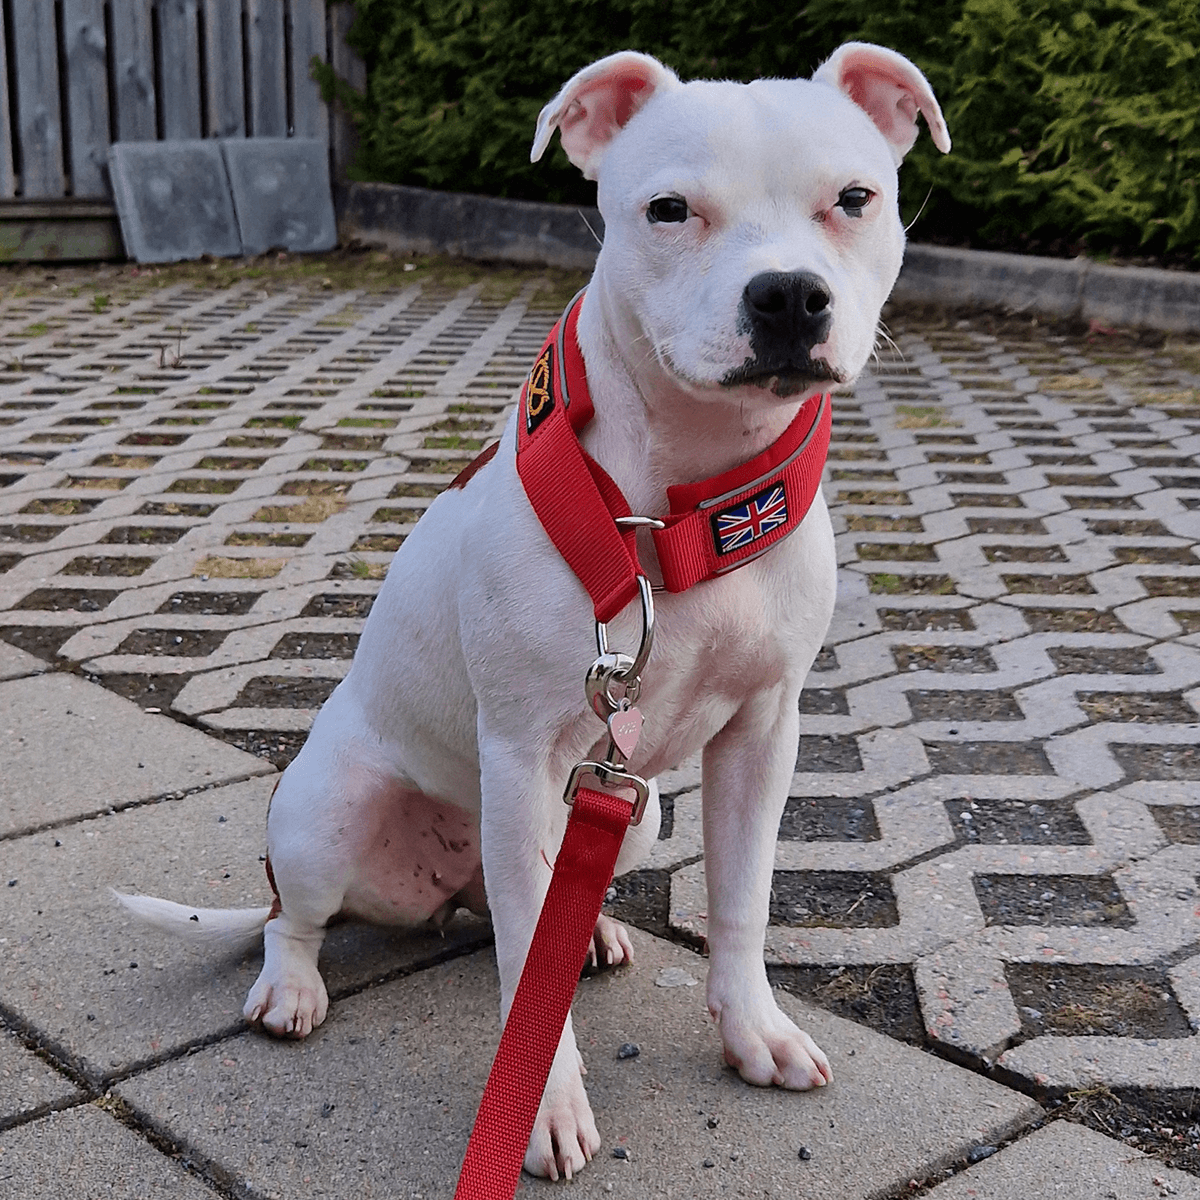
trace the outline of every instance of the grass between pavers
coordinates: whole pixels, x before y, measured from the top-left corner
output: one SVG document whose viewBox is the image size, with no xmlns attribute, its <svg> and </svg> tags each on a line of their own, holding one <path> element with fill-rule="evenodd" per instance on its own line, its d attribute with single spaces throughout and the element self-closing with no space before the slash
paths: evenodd
<svg viewBox="0 0 1200 1200">
<path fill-rule="evenodd" d="M 280 572 L 288 560 L 284 558 L 259 559 L 251 558 L 235 558 L 213 555 L 209 555 L 197 562 L 192 571 L 193 577 L 226 578 L 272 578 Z"/>
<path fill-rule="evenodd" d="M 274 252 L 251 258 L 206 260 L 149 266 L 129 263 L 64 266 L 53 264 L 0 264 L 0 289 L 7 298 L 19 299 L 54 291 L 57 299 L 85 298 L 90 294 L 89 310 L 119 317 L 122 307 L 160 288 L 181 284 L 220 290 L 248 281 L 269 294 L 300 287 L 329 291 L 365 290 L 369 292 L 421 283 L 454 290 L 478 283 L 482 299 L 501 303 L 512 299 L 530 279 L 541 279 L 532 301 L 536 307 L 562 308 L 587 280 L 587 272 L 545 267 L 527 267 L 462 260 L 446 256 L 399 253 L 357 247 L 310 255 Z M 345 313 L 327 319 L 331 325 L 348 319 Z M 45 330 L 28 336 L 42 336 L 52 328 L 49 322 Z M 105 304 L 101 310 L 94 306 L 101 297 Z"/>
<path fill-rule="evenodd" d="M 961 422 L 947 416 L 938 407 L 928 406 L 898 405 L 896 407 L 896 427 L 902 429 L 955 428 L 961 427 Z"/>
</svg>

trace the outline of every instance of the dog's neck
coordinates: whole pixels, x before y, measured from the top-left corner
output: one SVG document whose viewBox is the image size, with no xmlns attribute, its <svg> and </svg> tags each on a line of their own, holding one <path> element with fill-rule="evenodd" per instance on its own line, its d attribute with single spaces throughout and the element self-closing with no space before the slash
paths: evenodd
<svg viewBox="0 0 1200 1200">
<path fill-rule="evenodd" d="M 710 478 L 750 460 L 777 440 L 795 417 L 803 397 L 767 405 L 748 396 L 741 403 L 736 390 L 702 393 L 671 376 L 654 352 L 651 342 L 628 306 L 596 277 L 590 284 L 579 317 L 577 333 L 596 415 L 582 435 L 583 445 L 617 482 L 635 514 L 658 515 L 665 511 L 666 487 Z"/>
</svg>

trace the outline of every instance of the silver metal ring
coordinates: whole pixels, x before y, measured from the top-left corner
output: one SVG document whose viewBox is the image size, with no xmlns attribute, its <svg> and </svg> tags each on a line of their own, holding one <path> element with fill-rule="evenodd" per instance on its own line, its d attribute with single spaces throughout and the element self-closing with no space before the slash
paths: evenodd
<svg viewBox="0 0 1200 1200">
<path fill-rule="evenodd" d="M 619 526 L 639 528 L 644 527 L 659 530 L 666 529 L 666 523 L 662 519 L 641 515 L 632 515 L 614 518 L 614 523 Z"/>
<path fill-rule="evenodd" d="M 625 674 L 624 678 L 630 682 L 637 681 L 649 658 L 653 642 L 654 630 L 654 608 L 651 584 L 645 575 L 638 575 L 637 580 L 642 609 L 643 627 L 640 644 L 632 665 Z M 599 655 L 603 657 L 609 653 L 606 622 L 596 621 L 596 636 Z"/>
</svg>

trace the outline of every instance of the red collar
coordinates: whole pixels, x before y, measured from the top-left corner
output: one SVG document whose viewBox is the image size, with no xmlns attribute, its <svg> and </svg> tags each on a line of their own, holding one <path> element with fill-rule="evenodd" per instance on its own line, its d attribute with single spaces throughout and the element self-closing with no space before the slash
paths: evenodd
<svg viewBox="0 0 1200 1200">
<path fill-rule="evenodd" d="M 637 596 L 638 563 L 634 528 L 618 526 L 614 520 L 632 513 L 616 482 L 581 447 L 577 435 L 595 415 L 575 330 L 584 292 L 580 292 L 550 333 L 522 390 L 518 426 L 517 468 L 528 497 L 549 537 L 592 597 L 597 621 L 607 622 Z M 827 394 L 807 401 L 782 436 L 766 450 L 742 465 L 706 480 L 668 487 L 665 528 L 652 531 L 666 590 L 676 593 L 732 570 L 761 555 L 800 526 L 816 494 L 829 447 L 832 398 Z"/>
</svg>

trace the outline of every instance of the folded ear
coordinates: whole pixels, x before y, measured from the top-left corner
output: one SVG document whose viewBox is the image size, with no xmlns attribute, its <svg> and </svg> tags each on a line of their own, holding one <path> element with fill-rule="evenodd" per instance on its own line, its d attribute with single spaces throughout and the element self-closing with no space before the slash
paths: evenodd
<svg viewBox="0 0 1200 1200">
<path fill-rule="evenodd" d="M 950 151 L 951 141 L 938 103 L 928 82 L 918 68 L 903 56 L 893 51 L 867 43 L 850 42 L 840 47 L 813 75 L 813 81 L 829 84 L 841 91 L 866 112 L 888 142 L 898 164 L 913 145 L 917 136 L 916 118 L 919 111 L 924 116 L 935 144 L 944 154 Z"/>
<path fill-rule="evenodd" d="M 681 86 L 674 73 L 654 58 L 637 52 L 625 51 L 604 58 L 578 72 L 540 112 L 530 161 L 538 161 L 546 149 L 556 127 L 560 129 L 563 146 L 570 161 L 580 169 L 586 178 L 594 179 L 600 155 L 612 139 L 653 94 L 661 89 Z"/>
</svg>

